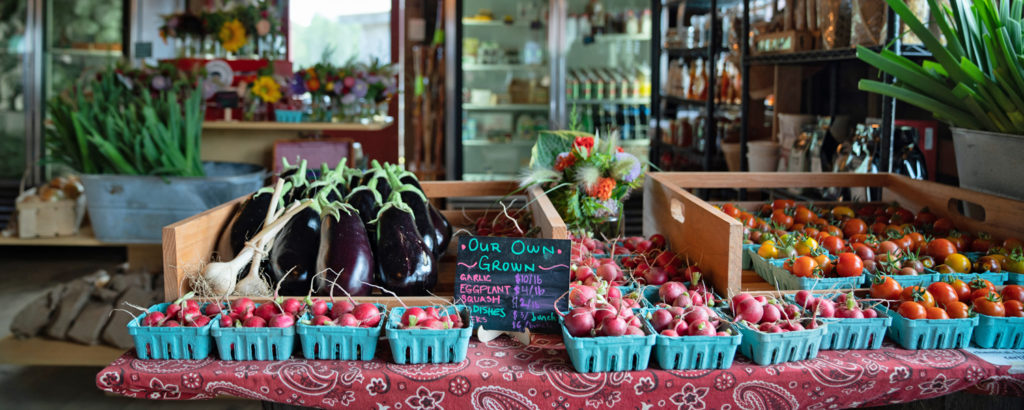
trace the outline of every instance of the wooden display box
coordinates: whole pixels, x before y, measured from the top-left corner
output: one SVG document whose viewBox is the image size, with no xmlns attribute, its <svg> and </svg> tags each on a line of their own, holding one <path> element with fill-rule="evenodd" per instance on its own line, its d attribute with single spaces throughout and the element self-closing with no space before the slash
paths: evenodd
<svg viewBox="0 0 1024 410">
<path fill-rule="evenodd" d="M 741 291 L 761 291 L 773 289 L 755 274 L 741 271 L 742 224 L 713 206 L 691 194 L 685 189 L 708 188 L 778 188 L 873 187 L 882 188 L 882 201 L 888 203 L 895 202 L 915 212 L 927 206 L 936 215 L 949 218 L 958 229 L 974 232 L 985 231 L 996 237 L 1021 237 L 1024 233 L 1024 202 L 1017 201 L 928 181 L 915 180 L 895 174 L 813 173 L 703 173 L 650 173 L 645 181 L 643 230 L 645 237 L 659 232 L 664 235 L 674 250 L 699 263 L 707 278 L 719 294 L 727 295 Z M 967 202 L 984 209 L 984 213 L 976 218 L 964 215 L 962 209 L 967 208 Z"/>
<path fill-rule="evenodd" d="M 163 228 L 163 247 L 165 300 L 172 301 L 190 290 L 186 276 L 188 268 L 194 270 L 211 260 L 220 234 L 237 207 L 245 200 L 244 196 L 202 213 Z M 432 200 L 475 197 L 503 197 L 519 189 L 515 181 L 503 182 L 420 181 L 425 195 Z M 568 239 L 568 229 L 543 191 L 537 187 L 526 189 L 526 194 L 535 227 L 539 227 L 543 238 Z M 454 237 L 446 254 L 440 261 L 438 283 L 435 293 L 445 297 L 453 295 L 457 241 Z M 495 215 L 500 209 L 442 209 L 442 213 L 451 223 L 455 234 L 460 229 L 474 230 L 476 219 L 485 214 Z M 382 303 L 389 306 L 397 304 L 396 300 L 388 295 L 356 298 L 362 302 Z M 407 305 L 438 303 L 438 299 L 433 297 L 402 297 Z"/>
</svg>

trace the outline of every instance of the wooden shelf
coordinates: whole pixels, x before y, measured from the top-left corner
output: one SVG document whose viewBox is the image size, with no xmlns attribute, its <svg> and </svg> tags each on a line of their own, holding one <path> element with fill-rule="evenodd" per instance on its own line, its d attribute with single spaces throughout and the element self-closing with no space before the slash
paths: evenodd
<svg viewBox="0 0 1024 410">
<path fill-rule="evenodd" d="M 203 121 L 203 129 L 218 130 L 264 130 L 287 131 L 376 131 L 384 129 L 393 124 L 393 122 L 364 124 L 358 123 L 330 123 L 308 122 L 288 123 L 284 122 L 244 121 Z"/>
<path fill-rule="evenodd" d="M 0 340 L 0 363 L 6 364 L 40 366 L 106 366 L 125 353 L 123 349 L 102 345 L 90 346 L 69 342 L 38 338 L 19 340 L 10 335 Z"/>
<path fill-rule="evenodd" d="M 77 235 L 71 236 L 61 236 L 49 238 L 36 238 L 24 239 L 16 237 L 0 237 L 0 246 L 64 246 L 87 247 L 115 247 L 124 246 L 124 244 L 110 243 L 102 242 L 96 239 L 91 226 L 83 226 Z"/>
</svg>

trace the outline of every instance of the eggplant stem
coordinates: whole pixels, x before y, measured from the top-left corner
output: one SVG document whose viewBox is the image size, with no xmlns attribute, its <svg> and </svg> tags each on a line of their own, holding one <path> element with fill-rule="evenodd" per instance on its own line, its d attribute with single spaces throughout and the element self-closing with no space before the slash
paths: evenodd
<svg viewBox="0 0 1024 410">
<path fill-rule="evenodd" d="M 400 297 L 395 293 L 387 289 L 380 286 L 374 285 L 364 281 L 360 283 L 376 288 L 394 297 L 404 308 L 408 308 L 408 307 Z"/>
</svg>

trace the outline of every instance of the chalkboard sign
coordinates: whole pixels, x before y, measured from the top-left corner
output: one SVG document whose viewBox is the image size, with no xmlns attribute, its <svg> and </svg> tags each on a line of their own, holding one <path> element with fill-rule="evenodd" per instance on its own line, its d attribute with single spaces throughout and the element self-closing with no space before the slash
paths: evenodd
<svg viewBox="0 0 1024 410">
<path fill-rule="evenodd" d="M 534 333 L 559 333 L 560 329 L 555 311 L 554 301 L 569 289 L 569 264 L 571 241 L 567 240 L 489 237 L 460 237 L 455 283 L 455 297 L 469 307 L 474 321 L 489 330 L 520 331 L 527 329 Z M 567 297 L 559 300 L 559 309 L 565 310 L 567 306 Z"/>
</svg>

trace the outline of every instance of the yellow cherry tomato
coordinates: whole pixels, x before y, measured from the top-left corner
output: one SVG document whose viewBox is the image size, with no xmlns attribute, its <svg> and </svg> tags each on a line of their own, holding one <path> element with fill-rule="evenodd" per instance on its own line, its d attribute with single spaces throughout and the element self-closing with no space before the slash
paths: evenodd
<svg viewBox="0 0 1024 410">
<path fill-rule="evenodd" d="M 956 273 L 969 273 L 971 266 L 970 260 L 965 256 L 961 254 L 957 253 L 953 253 L 945 258 L 944 263 L 953 269 Z"/>
<path fill-rule="evenodd" d="M 811 237 L 807 237 L 801 242 L 805 245 L 812 250 L 813 250 L 817 249 L 819 245 L 817 241 L 813 238 Z"/>
<path fill-rule="evenodd" d="M 758 255 L 766 259 L 772 259 L 777 257 L 778 253 L 777 249 L 773 242 L 767 241 L 762 243 L 758 251 Z"/>
<path fill-rule="evenodd" d="M 831 209 L 831 214 L 834 218 L 838 219 L 849 218 L 854 218 L 855 214 L 851 208 L 844 206 L 838 206 Z"/>
</svg>

